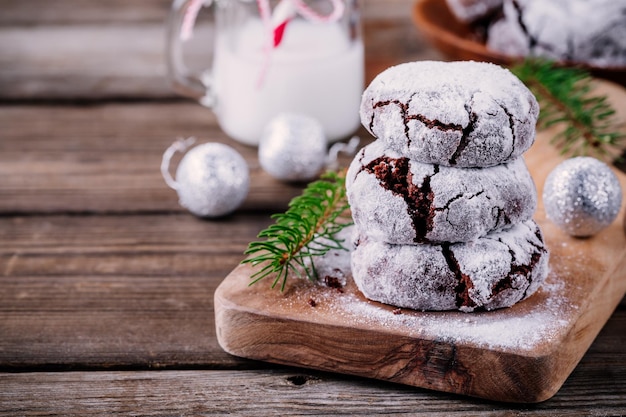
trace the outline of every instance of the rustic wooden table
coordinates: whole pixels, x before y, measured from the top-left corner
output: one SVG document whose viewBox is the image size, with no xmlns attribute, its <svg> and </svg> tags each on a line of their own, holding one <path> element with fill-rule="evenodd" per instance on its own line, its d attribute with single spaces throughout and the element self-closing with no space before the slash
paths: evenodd
<svg viewBox="0 0 626 417">
<path fill-rule="evenodd" d="M 0 0 L 0 291 L 0 415 L 202 415 L 211 414 L 258 415 L 375 415 L 379 414 L 482 415 L 626 415 L 626 300 L 622 302 L 556 397 L 536 405 L 509 405 L 354 377 L 279 366 L 237 358 L 224 353 L 216 341 L 212 294 L 221 281 L 238 263 L 247 244 L 270 222 L 269 214 L 280 211 L 302 189 L 274 181 L 260 169 L 254 149 L 234 144 L 220 131 L 211 112 L 174 95 L 164 80 L 164 23 L 170 0 L 98 1 Z M 228 142 L 244 155 L 252 171 L 251 191 L 243 207 L 230 217 L 212 221 L 197 219 L 179 207 L 175 193 L 166 186 L 158 169 L 163 151 L 176 137 L 193 135 L 204 141 Z M 364 0 L 367 79 L 389 65 L 404 61 L 441 57 L 425 43 L 410 22 L 410 0 Z M 191 52 L 201 58 L 199 46 Z"/>
</svg>

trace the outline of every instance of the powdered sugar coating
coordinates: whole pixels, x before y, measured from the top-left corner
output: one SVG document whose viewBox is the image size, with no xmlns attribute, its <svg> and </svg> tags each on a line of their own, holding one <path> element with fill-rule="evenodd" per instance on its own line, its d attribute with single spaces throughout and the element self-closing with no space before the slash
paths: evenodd
<svg viewBox="0 0 626 417">
<path fill-rule="evenodd" d="M 486 168 L 456 168 L 420 163 L 403 157 L 393 150 L 385 149 L 385 144 L 378 140 L 360 150 L 350 165 L 346 179 L 347 194 L 352 211 L 352 216 L 361 233 L 374 239 L 393 244 L 405 244 L 472 241 L 490 232 L 510 227 L 514 224 L 531 219 L 535 211 L 537 203 L 536 187 L 522 157 L 508 163 Z"/>
<path fill-rule="evenodd" d="M 503 0 L 447 0 L 446 2 L 450 10 L 458 20 L 465 22 L 471 22 L 484 17 L 501 7 Z"/>
<path fill-rule="evenodd" d="M 389 147 L 406 156 L 419 162 L 461 167 L 480 167 L 491 166 L 515 159 L 531 146 L 535 137 L 535 127 L 539 109 L 536 99 L 523 83 L 508 70 L 493 64 L 467 61 L 450 62 L 422 61 L 402 64 L 389 68 L 377 76 L 364 92 L 360 109 L 361 122 L 374 136 L 387 143 Z"/>
<path fill-rule="evenodd" d="M 588 63 L 602 67 L 626 66 L 626 2 L 622 0 L 505 0 L 503 4 L 503 17 L 492 24 L 488 30 L 487 47 L 511 56 L 540 56 L 556 60 Z"/>
<path fill-rule="evenodd" d="M 509 230 L 492 233 L 474 242 L 436 245 L 392 245 L 356 234 L 356 248 L 353 252 L 351 261 L 353 278 L 360 291 L 369 299 L 391 305 L 419 310 L 458 310 L 468 312 L 509 307 L 533 294 L 545 279 L 548 273 L 548 254 L 539 228 L 533 220 L 518 224 Z"/>
</svg>

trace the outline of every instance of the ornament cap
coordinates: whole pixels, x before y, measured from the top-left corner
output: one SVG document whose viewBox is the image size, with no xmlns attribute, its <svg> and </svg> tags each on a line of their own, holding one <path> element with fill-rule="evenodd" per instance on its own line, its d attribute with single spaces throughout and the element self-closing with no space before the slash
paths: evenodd
<svg viewBox="0 0 626 417">
<path fill-rule="evenodd" d="M 178 140 L 168 147 L 164 153 L 162 158 L 161 169 L 161 173 L 167 185 L 174 190 L 178 190 L 178 184 L 175 180 L 170 173 L 171 160 L 175 153 L 179 152 L 183 153 L 196 142 L 196 137 L 190 137 L 185 139 L 179 137 Z"/>
</svg>

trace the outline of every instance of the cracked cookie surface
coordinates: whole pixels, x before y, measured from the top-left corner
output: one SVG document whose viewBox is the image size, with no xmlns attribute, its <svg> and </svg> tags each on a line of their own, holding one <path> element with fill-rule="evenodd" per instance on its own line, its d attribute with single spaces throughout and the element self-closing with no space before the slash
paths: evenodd
<svg viewBox="0 0 626 417">
<path fill-rule="evenodd" d="M 456 242 L 472 241 L 492 231 L 508 228 L 517 223 L 531 219 L 538 201 L 535 186 L 523 159 L 519 158 L 509 163 L 486 168 L 467 168 L 463 169 L 416 162 L 386 148 L 384 143 L 378 140 L 362 149 L 351 163 L 346 179 L 346 187 L 354 221 L 362 234 L 387 243 L 413 245 L 421 243 Z"/>
<path fill-rule="evenodd" d="M 538 103 L 533 95 L 520 80 L 507 70 L 494 64 L 473 62 L 446 62 L 422 61 L 401 64 L 384 71 L 375 78 L 363 94 L 360 110 L 362 124 L 377 138 L 387 143 L 388 147 L 416 161 L 455 167 L 482 167 L 491 166 L 514 160 L 531 146 L 535 137 L 535 127 L 539 109 Z"/>
<path fill-rule="evenodd" d="M 544 244 L 540 229 L 534 221 L 529 220 L 504 231 L 491 233 L 471 243 L 446 243 L 439 245 L 393 245 L 375 240 L 356 232 L 354 239 L 356 247 L 352 254 L 352 274 L 359 290 L 369 299 L 400 307 L 421 310 L 459 310 L 468 312 L 508 307 L 532 295 L 540 286 L 548 274 L 548 252 Z"/>
<path fill-rule="evenodd" d="M 539 56 L 555 60 L 587 63 L 602 67 L 618 67 L 626 65 L 626 2 L 622 0 L 504 0 L 501 18 L 494 21 L 487 30 L 487 47 L 510 56 Z"/>
</svg>

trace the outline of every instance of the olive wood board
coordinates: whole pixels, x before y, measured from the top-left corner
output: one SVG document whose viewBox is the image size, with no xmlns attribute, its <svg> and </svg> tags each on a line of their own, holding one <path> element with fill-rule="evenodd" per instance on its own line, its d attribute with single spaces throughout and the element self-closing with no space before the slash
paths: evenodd
<svg viewBox="0 0 626 417">
<path fill-rule="evenodd" d="M 507 402 L 532 403 L 547 400 L 557 392 L 587 350 L 626 292 L 626 237 L 624 229 L 625 203 L 613 224 L 592 237 L 583 239 L 570 237 L 545 218 L 541 197 L 535 218 L 542 229 L 550 254 L 550 273 L 539 291 L 527 299 L 509 308 L 486 312 L 423 312 L 397 308 L 364 299 L 348 275 L 345 286 L 337 288 L 290 277 L 284 291 L 271 287 L 271 278 L 249 286 L 254 268 L 248 265 L 239 265 L 222 282 L 215 292 L 215 311 L 218 342 L 226 352 L 241 357 L 396 382 L 413 386 Z M 540 196 L 546 176 L 563 159 L 549 142 L 548 133 L 540 133 L 525 157 Z M 614 169 L 620 181 L 622 189 L 626 191 L 626 175 Z"/>
</svg>

